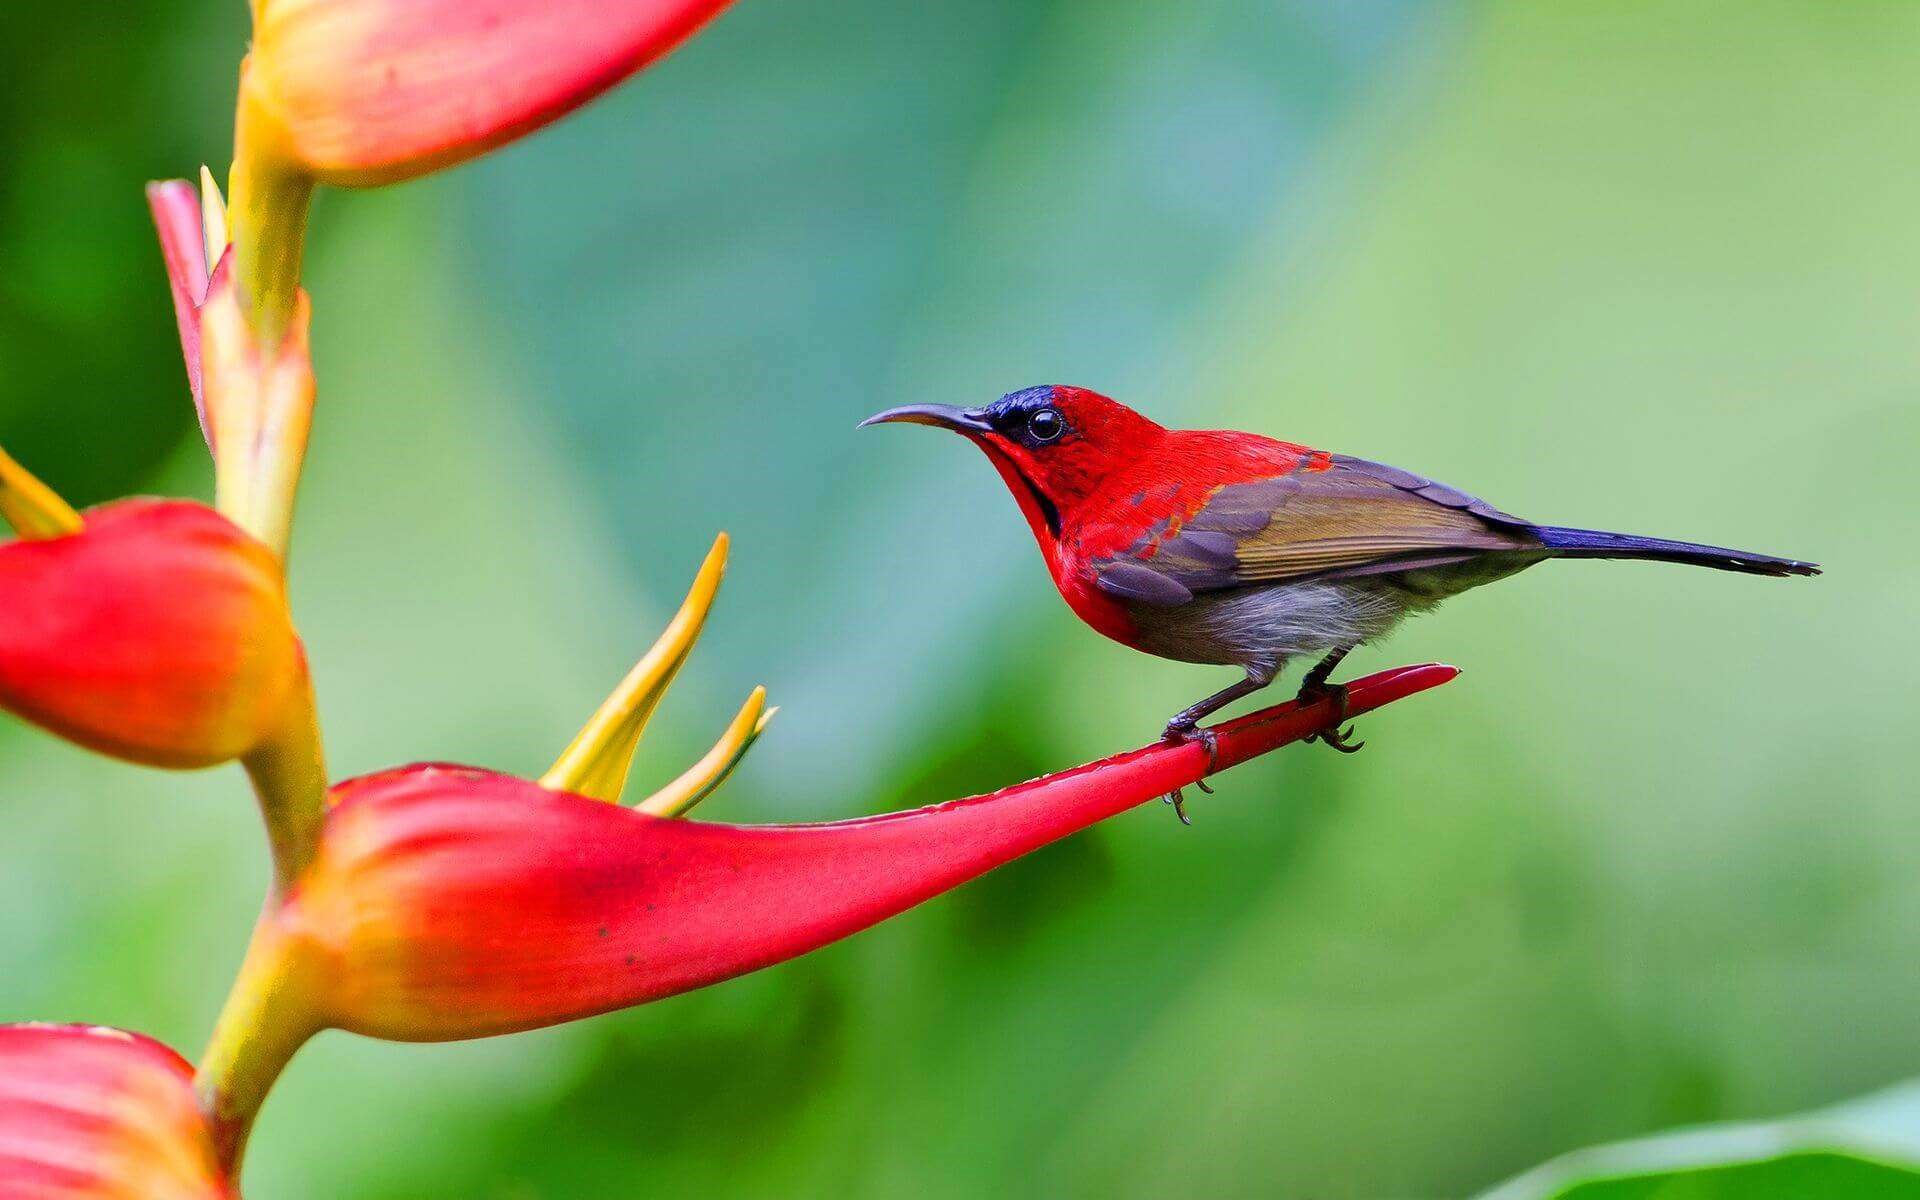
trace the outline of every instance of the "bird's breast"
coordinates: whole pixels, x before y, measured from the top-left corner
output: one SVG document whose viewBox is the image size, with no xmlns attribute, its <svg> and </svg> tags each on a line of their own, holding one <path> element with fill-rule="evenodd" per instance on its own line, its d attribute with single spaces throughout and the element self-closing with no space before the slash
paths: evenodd
<svg viewBox="0 0 1920 1200">
<path fill-rule="evenodd" d="M 1140 631 L 1126 607 L 1096 585 L 1091 566 L 1081 561 L 1063 561 L 1055 567 L 1055 581 L 1063 598 L 1078 617 L 1097 632 L 1130 647 L 1143 648 L 1139 640 Z"/>
</svg>

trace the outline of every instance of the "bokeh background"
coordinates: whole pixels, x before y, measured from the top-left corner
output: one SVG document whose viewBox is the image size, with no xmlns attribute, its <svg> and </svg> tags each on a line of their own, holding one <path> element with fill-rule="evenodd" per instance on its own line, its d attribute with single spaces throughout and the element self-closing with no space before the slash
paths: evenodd
<svg viewBox="0 0 1920 1200">
<path fill-rule="evenodd" d="M 537 774 L 653 636 L 717 528 L 735 535 L 735 564 L 704 644 L 642 749 L 638 784 L 671 777 L 761 681 L 783 714 L 706 816 L 747 821 L 841 817 L 971 793 L 1141 742 L 1222 674 L 1140 658 L 1083 630 L 1053 595 L 1013 504 L 977 453 L 928 431 L 852 431 L 858 417 L 897 401 L 977 402 L 1036 381 L 1098 386 L 1173 424 L 1248 427 L 1428 471 L 1527 515 L 1820 558 L 1825 578 L 1781 583 L 1632 563 L 1551 565 L 1461 600 L 1356 659 L 1356 671 L 1436 657 L 1466 667 L 1459 683 L 1364 721 L 1364 755 L 1295 748 L 1226 776 L 1187 830 L 1150 805 L 807 959 L 697 994 L 544 1033 L 425 1048 L 325 1035 L 299 1056 L 266 1110 L 248 1164 L 258 1197 L 1464 1196 L 1570 1148 L 1692 1122 L 1789 1114 L 1920 1076 L 1920 764 L 1914 455 L 1920 448 L 1920 7 L 1873 3 L 1535 4 L 744 0 L 701 39 L 585 113 L 499 155 L 413 186 L 322 198 L 310 261 L 321 399 L 292 570 L 336 775 L 435 758 Z M 62 9 L 56 29 L 0 44 L 0 442 L 75 499 L 209 489 L 139 183 L 225 160 L 244 5 L 127 0 Z M 243 947 L 267 865 L 241 774 L 156 774 L 91 758 L 10 720 L 0 724 L 0 1018 L 104 1021 L 198 1048 Z"/>
</svg>

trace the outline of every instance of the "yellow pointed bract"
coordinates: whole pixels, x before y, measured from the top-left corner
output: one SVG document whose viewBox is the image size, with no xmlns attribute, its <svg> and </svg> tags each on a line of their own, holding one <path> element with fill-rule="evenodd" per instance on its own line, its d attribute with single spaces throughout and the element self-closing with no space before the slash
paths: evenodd
<svg viewBox="0 0 1920 1200">
<path fill-rule="evenodd" d="M 203 164 L 200 169 L 201 210 L 205 258 L 209 272 L 216 267 L 225 251 L 229 240 L 225 202 L 218 184 L 210 170 Z"/>
<path fill-rule="evenodd" d="M 52 490 L 0 449 L 0 516 L 24 539 L 41 539 L 57 537 L 79 532 L 84 524 L 79 514 Z"/>
<path fill-rule="evenodd" d="M 683 816 L 720 786 L 743 759 L 778 709 L 765 709 L 766 688 L 757 687 L 723 735 L 707 754 L 674 781 L 635 806 L 640 811 L 663 817 Z"/>
<path fill-rule="evenodd" d="M 648 720 L 697 641 L 725 570 L 729 538 L 722 532 L 706 558 L 683 605 L 658 640 L 597 711 L 540 782 L 543 786 L 613 802 L 620 797 L 636 747 Z"/>
</svg>

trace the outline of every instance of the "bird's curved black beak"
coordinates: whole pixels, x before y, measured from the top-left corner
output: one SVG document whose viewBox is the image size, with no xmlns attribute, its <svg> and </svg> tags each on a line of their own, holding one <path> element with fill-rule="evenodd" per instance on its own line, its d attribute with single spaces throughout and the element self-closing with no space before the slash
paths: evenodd
<svg viewBox="0 0 1920 1200">
<path fill-rule="evenodd" d="M 891 408 L 875 414 L 859 423 L 858 428 L 884 423 L 913 423 L 939 427 L 966 434 L 991 432 L 993 428 L 981 410 L 934 404 L 910 404 Z"/>
</svg>

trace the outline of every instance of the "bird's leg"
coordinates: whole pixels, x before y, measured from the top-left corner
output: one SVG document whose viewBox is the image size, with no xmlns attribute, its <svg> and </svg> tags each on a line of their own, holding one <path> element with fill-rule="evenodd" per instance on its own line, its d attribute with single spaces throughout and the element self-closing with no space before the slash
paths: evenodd
<svg viewBox="0 0 1920 1200">
<path fill-rule="evenodd" d="M 1216 739 L 1212 732 L 1198 727 L 1200 721 L 1237 700 L 1265 687 L 1271 682 L 1271 678 L 1261 678 L 1251 674 L 1245 678 L 1215 693 L 1181 711 L 1168 721 L 1163 732 L 1163 740 L 1174 742 L 1198 740 L 1206 747 L 1210 769 L 1217 749 Z"/>
<path fill-rule="evenodd" d="M 1355 753 L 1365 746 L 1365 742 L 1352 742 L 1353 726 L 1341 731 L 1340 724 L 1346 718 L 1347 690 L 1344 685 L 1331 684 L 1329 680 L 1332 672 L 1354 647 L 1336 648 L 1305 674 L 1296 702 L 1303 707 L 1324 698 L 1330 699 L 1333 715 L 1326 728 L 1304 739 L 1309 742 L 1317 740 L 1342 753 Z"/>
<path fill-rule="evenodd" d="M 1217 738 L 1211 731 L 1198 727 L 1201 720 L 1237 700 L 1267 686 L 1271 681 L 1271 675 L 1262 678 L 1250 673 L 1246 678 L 1215 693 L 1176 714 L 1167 724 L 1163 732 L 1163 740 L 1170 742 L 1198 741 L 1204 747 L 1207 772 L 1212 771 L 1217 751 Z M 1182 824 L 1191 824 L 1185 812 L 1183 790 L 1175 789 L 1162 799 L 1173 806 Z M 1210 795 L 1213 789 L 1202 780 L 1196 780 L 1196 787 Z"/>
</svg>

